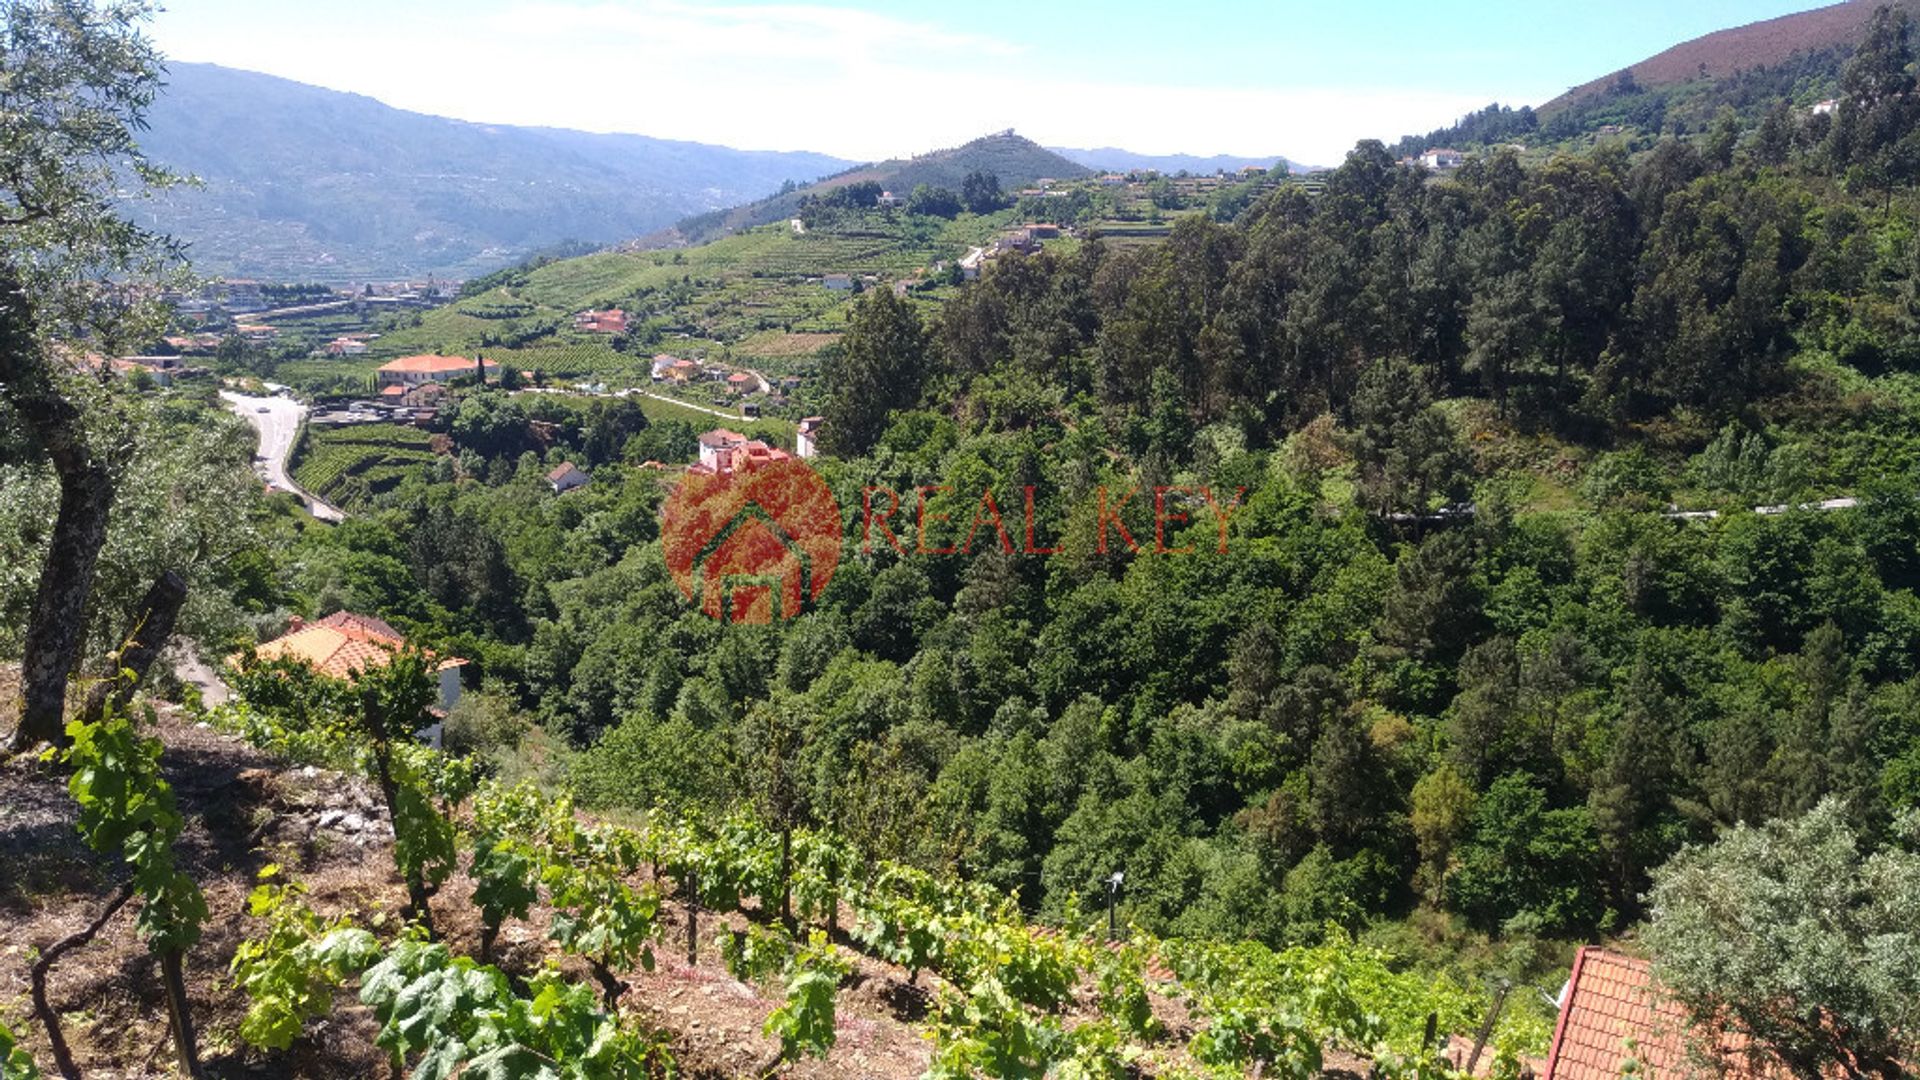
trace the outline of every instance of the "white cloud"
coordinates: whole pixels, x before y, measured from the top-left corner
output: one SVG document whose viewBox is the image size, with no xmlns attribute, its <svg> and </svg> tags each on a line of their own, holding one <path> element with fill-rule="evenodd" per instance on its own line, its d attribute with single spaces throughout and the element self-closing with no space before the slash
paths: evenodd
<svg viewBox="0 0 1920 1080">
<path fill-rule="evenodd" d="M 210 60 L 373 96 L 397 107 L 479 121 L 633 132 L 752 148 L 807 149 L 866 159 L 911 154 L 1010 127 L 1050 145 L 1117 146 L 1143 152 L 1277 154 L 1334 165 L 1359 137 L 1388 138 L 1441 125 L 1491 98 L 1414 90 L 1161 86 L 1146 82 L 1084 81 L 1058 76 L 1044 53 L 1005 38 L 954 31 L 908 18 L 809 4 L 708 6 L 672 0 L 578 3 L 547 0 L 451 19 L 402 8 L 363 28 L 316 5 L 311 16 L 279 16 L 292 31 L 264 37 L 243 15 L 175 24 L 164 14 L 156 28 L 164 48 L 184 60 Z"/>
</svg>

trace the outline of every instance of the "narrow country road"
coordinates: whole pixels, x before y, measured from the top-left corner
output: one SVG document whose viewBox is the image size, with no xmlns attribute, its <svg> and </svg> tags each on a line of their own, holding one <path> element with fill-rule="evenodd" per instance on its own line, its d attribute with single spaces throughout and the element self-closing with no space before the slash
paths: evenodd
<svg viewBox="0 0 1920 1080">
<path fill-rule="evenodd" d="M 634 390 L 629 393 L 636 393 L 649 398 L 677 406 L 702 412 L 737 423 L 750 423 L 752 419 L 740 414 L 727 412 L 717 409 L 691 403 L 674 398 L 644 390 Z"/>
<path fill-rule="evenodd" d="M 290 398 L 275 396 L 254 396 L 223 390 L 219 395 L 233 411 L 251 424 L 260 438 L 255 468 L 265 482 L 274 487 L 292 493 L 303 501 L 312 515 L 319 520 L 339 523 L 345 517 L 341 511 L 298 486 L 286 471 L 287 460 L 298 432 L 301 421 L 308 411 L 306 406 Z"/>
</svg>

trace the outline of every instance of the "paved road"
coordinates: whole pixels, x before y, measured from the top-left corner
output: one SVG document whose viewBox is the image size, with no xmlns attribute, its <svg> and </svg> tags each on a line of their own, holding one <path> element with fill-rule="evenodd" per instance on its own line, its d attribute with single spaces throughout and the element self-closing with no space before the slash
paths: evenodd
<svg viewBox="0 0 1920 1080">
<path fill-rule="evenodd" d="M 246 395 L 231 391 L 221 391 L 220 395 L 234 412 L 248 421 L 256 430 L 260 441 L 255 469 L 268 484 L 301 498 L 316 519 L 334 522 L 344 519 L 341 511 L 300 488 L 286 472 L 286 461 L 308 407 L 288 397 Z"/>
</svg>

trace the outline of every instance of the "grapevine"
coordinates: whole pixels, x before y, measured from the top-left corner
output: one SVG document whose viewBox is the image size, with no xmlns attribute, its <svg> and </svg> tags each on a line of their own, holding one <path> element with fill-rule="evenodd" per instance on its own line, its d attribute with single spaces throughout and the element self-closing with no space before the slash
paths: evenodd
<svg viewBox="0 0 1920 1080">
<path fill-rule="evenodd" d="M 0 1024 L 0 1080 L 39 1080 L 41 1075 L 33 1058 L 23 1048 L 19 1047 L 12 1033 L 4 1024 Z"/>
<path fill-rule="evenodd" d="M 250 1005 L 238 1031 L 245 1042 L 263 1048 L 284 1049 L 301 1034 L 307 1021 L 327 1015 L 332 1010 L 334 989 L 367 968 L 378 955 L 378 946 L 370 932 L 354 927 L 345 916 L 324 922 L 299 899 L 306 891 L 297 883 L 279 884 L 280 868 L 271 864 L 260 872 L 261 883 L 249 897 L 249 915 L 269 921 L 265 935 L 241 942 L 230 966 L 236 985 L 246 993 Z"/>
<path fill-rule="evenodd" d="M 107 708 L 96 721 L 74 720 L 66 728 L 71 743 L 62 755 L 73 770 L 67 787 L 80 806 L 79 829 L 92 849 L 105 854 L 118 853 L 132 869 L 131 889 L 143 899 L 135 928 L 160 963 L 175 1047 L 182 1070 L 192 1077 L 200 1075 L 194 1033 L 185 990 L 183 955 L 197 940 L 208 909 L 197 883 L 175 865 L 175 846 L 183 826 L 172 789 L 161 776 L 158 763 L 162 747 L 157 739 L 141 737 L 130 720 Z M 64 1075 L 76 1075 L 49 1010 L 41 1010 Z"/>
</svg>

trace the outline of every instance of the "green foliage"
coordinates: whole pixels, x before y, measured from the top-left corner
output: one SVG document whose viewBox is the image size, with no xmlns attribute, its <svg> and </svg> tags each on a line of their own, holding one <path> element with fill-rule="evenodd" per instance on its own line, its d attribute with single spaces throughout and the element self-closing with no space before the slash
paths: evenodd
<svg viewBox="0 0 1920 1080">
<path fill-rule="evenodd" d="M 32 1056 L 23 1048 L 18 1045 L 12 1033 L 4 1024 L 0 1024 L 0 1080 L 40 1080 L 41 1074 Z"/>
<path fill-rule="evenodd" d="M 1071 1045 L 1056 1017 L 1037 1017 L 1017 1001 L 994 979 L 990 977 L 976 981 L 966 993 L 944 992 L 932 1028 L 935 1047 L 926 1080 L 967 1080 L 979 1076 L 1040 1080 L 1056 1062 L 1068 1056 Z"/>
<path fill-rule="evenodd" d="M 450 954 L 445 946 L 406 937 L 363 975 L 361 997 L 382 1025 L 378 1042 L 398 1060 L 415 1059 L 409 1075 L 417 1080 L 445 1080 L 456 1075 L 508 1079 L 542 1074 L 579 1080 L 640 1080 L 672 1071 L 665 1048 L 650 1036 L 624 1027 L 618 1017 L 595 1009 L 592 992 L 566 982 L 555 971 L 543 970 L 529 982 L 530 997 L 517 997 L 502 972 Z"/>
<path fill-rule="evenodd" d="M 1659 977 L 1704 1030 L 1729 1030 L 1751 1038 L 1751 1059 L 1735 1065 L 1762 1068 L 1769 1056 L 1809 1075 L 1835 1069 L 1896 1072 L 1915 1050 L 1913 1033 L 1920 1022 L 1920 958 L 1912 931 L 1912 913 L 1920 901 L 1920 818 L 1910 812 L 1896 822 L 1886 845 L 1871 851 L 1848 819 L 1844 802 L 1831 797 L 1801 817 L 1731 830 L 1710 846 L 1688 848 L 1655 874 L 1645 940 Z"/>
<path fill-rule="evenodd" d="M 829 396 L 824 433 L 836 453 L 857 454 L 869 448 L 885 430 L 889 413 L 918 403 L 923 380 L 924 333 L 920 319 L 910 303 L 894 296 L 890 290 L 872 290 L 856 306 L 846 335 L 822 367 L 822 376 Z"/>
<path fill-rule="evenodd" d="M 271 864 L 259 872 L 260 883 L 249 897 L 248 914 L 269 924 L 264 934 L 240 942 L 230 966 L 235 985 L 248 997 L 248 1010 L 239 1027 L 240 1039 L 256 1047 L 284 1050 L 302 1033 L 307 1022 L 331 1014 L 334 990 L 375 963 L 380 950 L 371 933 L 354 926 L 347 915 L 324 921 L 300 900 L 306 889 L 296 882 L 277 884 L 281 869 Z"/>
<path fill-rule="evenodd" d="M 852 968 L 826 939 L 824 931 L 814 930 L 806 944 L 795 950 L 786 979 L 786 996 L 783 1004 L 769 1015 L 763 1030 L 780 1038 L 783 1060 L 796 1061 L 804 1054 L 825 1058 L 835 1045 L 835 1002 L 839 984 Z"/>
<path fill-rule="evenodd" d="M 1433 1075 L 1438 1048 L 1427 1043 L 1429 1020 L 1441 1032 L 1469 1030 L 1486 1005 L 1451 979 L 1392 968 L 1385 953 L 1358 946 L 1336 932 L 1318 947 L 1294 947 L 1278 954 L 1256 944 L 1167 943 L 1164 952 L 1196 1010 L 1210 1021 L 1192 1040 L 1195 1056 L 1208 1064 L 1244 1067 L 1258 1061 L 1292 1075 L 1314 1075 L 1319 1070 L 1321 1044 L 1336 1045 L 1412 1071 L 1405 1075 Z"/>
<path fill-rule="evenodd" d="M 158 739 L 140 737 L 132 721 L 109 710 L 97 722 L 71 721 L 66 728 L 71 744 L 61 755 L 72 770 L 67 787 L 81 807 L 78 827 L 90 847 L 103 854 L 120 856 L 132 870 L 132 885 L 143 902 L 135 927 L 154 953 L 183 952 L 198 940 L 208 906 L 197 884 L 175 864 L 176 846 L 183 824 L 171 786 L 161 777 L 158 763 L 162 748 Z"/>
</svg>

